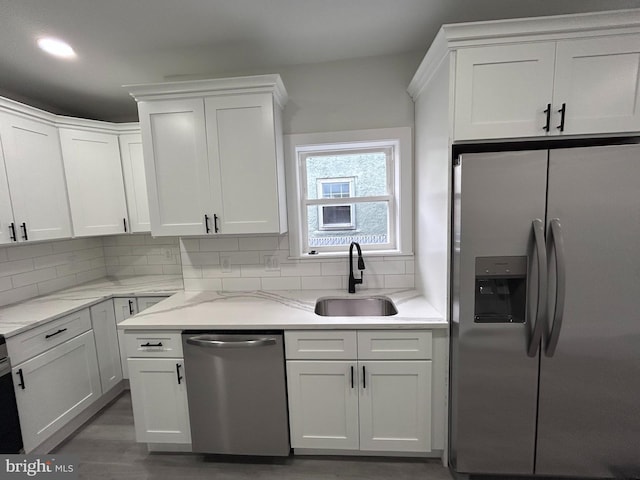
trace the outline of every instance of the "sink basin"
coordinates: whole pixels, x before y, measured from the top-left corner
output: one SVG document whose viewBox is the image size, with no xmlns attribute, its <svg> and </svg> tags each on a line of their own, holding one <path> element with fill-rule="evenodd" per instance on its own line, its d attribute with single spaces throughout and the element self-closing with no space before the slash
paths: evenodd
<svg viewBox="0 0 640 480">
<path fill-rule="evenodd" d="M 352 298 L 338 297 L 334 298 L 330 297 L 321 298 L 317 300 L 315 308 L 315 314 L 322 316 L 391 316 L 397 314 L 397 309 L 391 299 L 383 296 L 374 296 L 370 297 L 356 297 Z"/>
</svg>

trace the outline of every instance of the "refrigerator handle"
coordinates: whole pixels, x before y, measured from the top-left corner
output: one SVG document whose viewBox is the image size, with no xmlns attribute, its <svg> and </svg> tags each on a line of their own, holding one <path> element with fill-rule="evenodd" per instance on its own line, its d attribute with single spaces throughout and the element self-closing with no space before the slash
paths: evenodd
<svg viewBox="0 0 640 480">
<path fill-rule="evenodd" d="M 546 246 L 544 236 L 544 225 L 541 219 L 535 219 L 532 223 L 532 227 L 535 243 L 535 249 L 538 267 L 538 285 L 536 313 L 536 321 L 532 333 L 527 353 L 528 356 L 533 357 L 537 355 L 545 319 L 547 292 L 547 267 Z"/>
<path fill-rule="evenodd" d="M 562 326 L 564 310 L 565 296 L 565 291 L 566 265 L 564 253 L 564 245 L 560 221 L 557 218 L 550 221 L 550 232 L 551 242 L 555 252 L 556 258 L 556 294 L 552 327 L 545 349 L 545 355 L 551 357 L 554 355 Z"/>
</svg>

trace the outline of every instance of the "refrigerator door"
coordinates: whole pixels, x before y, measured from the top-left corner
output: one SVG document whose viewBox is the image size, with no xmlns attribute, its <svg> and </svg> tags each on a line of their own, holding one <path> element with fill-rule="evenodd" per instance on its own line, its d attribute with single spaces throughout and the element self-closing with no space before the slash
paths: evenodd
<svg viewBox="0 0 640 480">
<path fill-rule="evenodd" d="M 640 478 L 640 309 L 638 305 L 640 292 L 640 145 L 626 145 L 556 150 L 550 152 L 547 220 L 559 219 L 561 234 L 555 233 L 564 242 L 564 262 L 557 261 L 561 273 L 564 265 L 566 277 L 563 312 L 550 311 L 549 320 L 562 323 L 554 356 L 541 355 L 538 440 L 535 473 L 545 475 L 570 475 L 582 478 L 597 477 Z M 553 308 L 557 289 L 561 304 L 562 289 L 552 288 L 549 294 Z M 554 261 L 549 269 L 552 279 L 557 269 Z M 550 242 L 550 259 L 554 260 L 554 245 Z M 542 350 L 550 346 L 547 340 Z"/>
<path fill-rule="evenodd" d="M 538 280 L 532 223 L 536 218 L 544 221 L 548 151 L 517 152 L 462 155 L 460 164 L 454 168 L 453 264 L 451 346 L 451 464 L 459 473 L 533 474 L 538 368 L 537 354 L 532 358 L 527 355 L 533 319 L 536 315 Z M 525 315 L 517 314 L 519 282 L 525 293 Z M 504 265 L 504 279 L 491 270 L 497 265 Z M 543 224 L 541 220 L 539 233 L 541 239 Z M 521 267 L 525 270 L 518 272 L 512 269 Z"/>
</svg>

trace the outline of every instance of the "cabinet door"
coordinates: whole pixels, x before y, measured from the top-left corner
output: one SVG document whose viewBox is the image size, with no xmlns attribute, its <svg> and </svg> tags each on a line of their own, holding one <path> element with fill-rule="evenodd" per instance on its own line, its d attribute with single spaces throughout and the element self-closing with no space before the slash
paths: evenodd
<svg viewBox="0 0 640 480">
<path fill-rule="evenodd" d="M 253 95 L 209 97 L 205 99 L 208 152 L 214 180 L 218 219 L 219 233 L 228 234 L 257 233 L 279 233 L 280 228 L 273 100 L 271 94 L 251 94 Z"/>
<path fill-rule="evenodd" d="M 17 241 L 17 232 L 14 233 L 11 229 L 11 225 L 15 228 L 13 213 L 9 191 L 9 186 L 6 174 L 2 144 L 2 138 L 0 138 L 0 245 L 2 244 L 13 243 Z M 15 235 L 15 239 L 11 238 Z"/>
<path fill-rule="evenodd" d="M 201 235 L 206 234 L 205 215 L 212 215 L 213 200 L 206 143 L 204 104 L 203 99 L 181 99 L 149 102 L 144 101 L 138 103 L 143 142 L 143 150 L 150 214 L 151 230 L 154 236 Z"/>
<path fill-rule="evenodd" d="M 120 135 L 119 140 L 127 203 L 129 218 L 130 231 L 135 233 L 140 232 L 148 232 L 151 230 L 149 214 L 149 207 L 142 146 L 142 138 L 140 134 L 128 134 L 126 135 Z"/>
<path fill-rule="evenodd" d="M 6 171 L 10 187 L 13 210 L 19 241 L 25 240 L 24 228 L 19 228 L 23 223 L 27 231 L 27 240 L 46 240 L 71 237 L 71 224 L 68 200 L 59 140 L 57 129 L 53 126 L 42 122 L 0 112 L 0 136 L 5 157 Z"/>
<path fill-rule="evenodd" d="M 57 431 L 97 399 L 101 393 L 93 332 L 89 331 L 66 342 L 13 368 L 13 377 L 25 452 L 29 452 Z M 24 386 L 20 386 L 21 378 Z"/>
<path fill-rule="evenodd" d="M 113 300 L 108 300 L 90 308 L 90 312 L 96 345 L 97 356 L 102 390 L 105 393 L 119 383 L 122 379 L 121 359 L 116 324 Z"/>
<path fill-rule="evenodd" d="M 130 385 L 136 434 L 137 442 L 189 444 L 191 439 L 183 358 L 129 358 Z"/>
<path fill-rule="evenodd" d="M 556 110 L 560 109 L 562 104 L 566 103 L 564 134 L 577 134 L 619 132 L 636 132 L 640 130 L 640 35 L 622 35 L 618 36 L 562 41 L 558 41 L 554 93 L 554 106 Z M 554 133 L 561 133 L 554 127 Z"/>
<path fill-rule="evenodd" d="M 358 384 L 355 361 L 287 361 L 287 374 L 291 443 L 292 448 L 318 448 L 355 450 L 359 449 L 358 428 Z"/>
<path fill-rule="evenodd" d="M 431 361 L 369 361 L 359 363 L 359 372 L 361 376 L 359 401 L 360 423 L 360 450 L 375 451 L 429 452 L 431 448 Z"/>
<path fill-rule="evenodd" d="M 123 180 L 117 136 L 114 135 L 63 128 L 59 130 L 73 226 L 75 236 L 92 236 L 126 232 L 125 224 L 127 215 Z"/>
<path fill-rule="evenodd" d="M 137 301 L 135 297 L 131 297 L 127 298 L 113 298 L 116 322 L 118 324 L 130 317 L 138 313 Z M 123 379 L 129 379 L 127 358 L 127 354 L 125 346 L 125 335 L 123 330 L 117 330 L 118 339 Z"/>
<path fill-rule="evenodd" d="M 546 116 L 544 111 L 552 100 L 555 48 L 555 42 L 537 43 L 466 48 L 457 51 L 454 120 L 454 140 L 524 137 L 545 135 Z"/>
</svg>

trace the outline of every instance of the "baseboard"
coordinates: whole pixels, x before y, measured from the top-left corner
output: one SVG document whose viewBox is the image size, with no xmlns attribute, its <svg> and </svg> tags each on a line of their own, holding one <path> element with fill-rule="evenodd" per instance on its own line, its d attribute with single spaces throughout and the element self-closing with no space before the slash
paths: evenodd
<svg viewBox="0 0 640 480">
<path fill-rule="evenodd" d="M 363 456 L 370 457 L 374 456 L 381 457 L 394 457 L 417 458 L 442 458 L 443 450 L 435 450 L 428 452 L 400 452 L 378 451 L 343 450 L 325 449 L 299 448 L 293 448 L 293 455 L 312 455 L 351 456 Z"/>
<path fill-rule="evenodd" d="M 98 413 L 121 395 L 124 390 L 124 383 L 121 381 L 74 418 L 60 429 L 30 452 L 32 454 L 47 454 L 62 443 L 85 424 L 89 421 Z"/>
<path fill-rule="evenodd" d="M 192 444 L 181 444 L 147 443 L 147 447 L 149 452 L 153 452 L 192 453 Z"/>
</svg>

